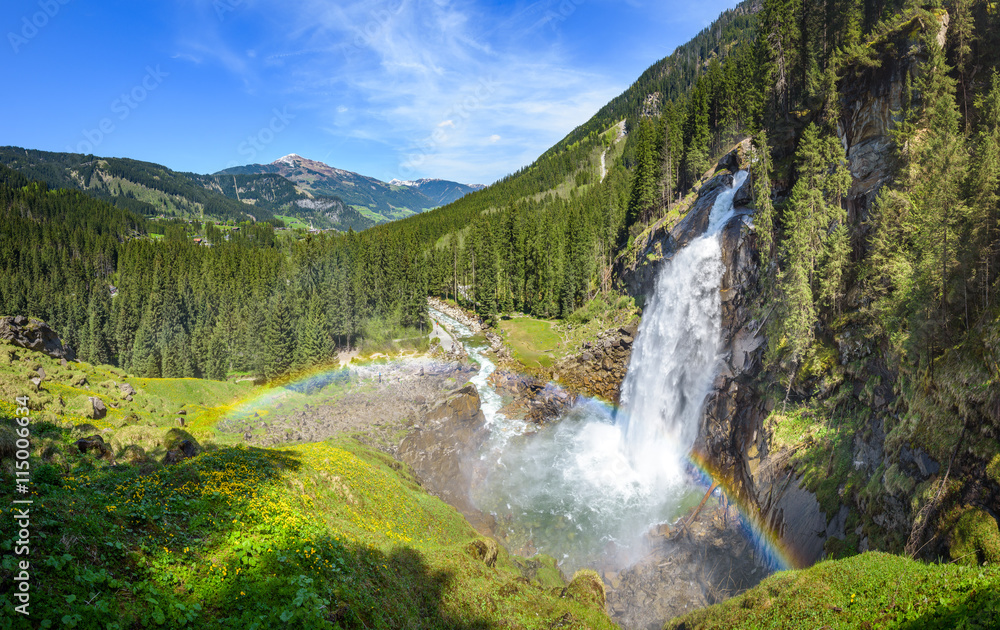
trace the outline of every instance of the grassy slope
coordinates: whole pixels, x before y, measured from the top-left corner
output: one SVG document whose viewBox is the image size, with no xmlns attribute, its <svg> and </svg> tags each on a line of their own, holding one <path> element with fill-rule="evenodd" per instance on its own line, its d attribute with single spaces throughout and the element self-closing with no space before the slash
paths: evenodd
<svg viewBox="0 0 1000 630">
<path fill-rule="evenodd" d="M 560 336 L 553 329 L 553 322 L 526 316 L 518 316 L 500 322 L 499 326 L 503 333 L 504 339 L 511 348 L 516 360 L 529 367 L 550 367 L 555 359 L 561 357 L 565 350 L 562 345 Z"/>
<path fill-rule="evenodd" d="M 0 594 L 0 628 L 57 627 L 100 628 L 165 627 L 258 628 L 276 625 L 294 628 L 431 628 L 548 627 L 560 619 L 563 627 L 612 627 L 602 609 L 592 603 L 591 583 L 586 575 L 567 586 L 550 559 L 522 560 L 500 551 L 493 567 L 482 556 L 496 545 L 480 537 L 456 510 L 424 492 L 400 464 L 349 439 L 270 450 L 204 442 L 205 452 L 170 467 L 158 463 L 171 438 L 163 422 L 155 428 L 159 405 L 172 410 L 187 401 L 189 424 L 212 424 L 208 410 L 225 410 L 233 385 L 190 379 L 129 381 L 156 404 L 151 412 L 139 411 L 140 424 L 116 428 L 115 413 L 100 422 L 53 411 L 57 406 L 51 394 L 30 394 L 33 408 L 31 474 L 33 493 L 30 556 L 32 579 L 32 619 L 7 615 L 13 604 L 10 593 Z M 59 375 L 53 362 L 38 354 L 15 350 L 16 358 L 0 374 L 5 397 L 0 402 L 0 447 L 9 439 L 16 410 L 12 402 L 26 371 L 40 362 L 53 382 Z M 116 454 L 117 466 L 80 453 L 73 442 L 100 429 Z M 13 460 L 0 448 L 0 504 L 9 506 L 14 498 Z M 0 533 L 0 575 L 5 583 L 14 576 L 13 531 Z M 69 365 L 91 383 L 104 376 L 106 369 Z M 191 432 L 206 439 L 214 435 L 206 426 Z"/>
<path fill-rule="evenodd" d="M 842 560 L 822 562 L 807 570 L 783 572 L 773 575 L 752 590 L 725 602 L 671 621 L 665 628 L 677 629 L 750 628 L 954 628 L 983 629 L 1000 627 L 1000 566 L 993 565 L 987 568 L 965 567 L 948 564 L 925 564 L 889 554 L 872 552 Z"/>
</svg>

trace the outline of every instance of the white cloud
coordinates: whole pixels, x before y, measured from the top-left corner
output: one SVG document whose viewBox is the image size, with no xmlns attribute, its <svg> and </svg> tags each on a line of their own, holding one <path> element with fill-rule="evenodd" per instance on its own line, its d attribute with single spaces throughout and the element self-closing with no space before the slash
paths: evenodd
<svg viewBox="0 0 1000 630">
<path fill-rule="evenodd" d="M 247 57 L 230 55 L 228 46 L 188 44 L 187 50 L 213 56 L 233 71 L 249 75 L 260 72 L 258 84 L 283 93 L 303 111 L 316 111 L 321 126 L 334 136 L 363 138 L 391 148 L 381 173 L 369 173 L 381 178 L 424 176 L 487 183 L 524 165 L 589 117 L 624 87 L 622 81 L 575 68 L 558 46 L 544 40 L 545 32 L 533 33 L 531 29 L 548 4 L 531 4 L 510 16 L 491 12 L 489 7 L 443 0 L 388 0 L 384 2 L 309 0 L 280 4 L 273 0 L 270 7 L 257 3 L 275 29 L 269 39 L 252 42 L 260 60 L 255 68 L 246 68 Z M 405 163 L 419 164 L 415 173 L 397 173 Z M 504 142 L 479 155 L 485 137 L 493 146 L 503 137 Z"/>
</svg>

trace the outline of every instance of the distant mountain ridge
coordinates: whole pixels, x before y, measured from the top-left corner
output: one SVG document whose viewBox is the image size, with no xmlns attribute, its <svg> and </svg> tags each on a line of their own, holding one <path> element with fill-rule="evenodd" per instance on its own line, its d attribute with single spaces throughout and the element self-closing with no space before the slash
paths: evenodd
<svg viewBox="0 0 1000 630">
<path fill-rule="evenodd" d="M 292 182 L 298 189 L 310 195 L 337 197 L 377 223 L 402 218 L 453 202 L 471 192 L 482 189 L 484 185 L 468 185 L 440 179 L 422 179 L 414 181 L 393 180 L 387 183 L 377 179 L 341 169 L 293 153 L 282 157 L 268 164 L 253 164 L 228 168 L 215 174 L 215 176 L 262 174 L 278 174 Z"/>
<path fill-rule="evenodd" d="M 360 231 L 378 223 L 334 196 L 314 196 L 297 189 L 292 182 L 278 175 L 240 175 L 218 176 L 176 172 L 162 165 L 125 158 L 105 158 L 89 155 L 50 152 L 9 146 L 0 148 L 0 162 L 30 178 L 43 181 L 53 188 L 77 189 L 88 195 L 142 216 L 237 222 L 293 219 L 317 228 Z"/>
</svg>

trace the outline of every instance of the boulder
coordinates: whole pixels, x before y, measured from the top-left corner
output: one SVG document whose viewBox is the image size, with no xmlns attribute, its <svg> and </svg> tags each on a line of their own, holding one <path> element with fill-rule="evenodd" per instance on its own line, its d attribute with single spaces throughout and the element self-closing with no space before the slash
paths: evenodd
<svg viewBox="0 0 1000 630">
<path fill-rule="evenodd" d="M 75 359 L 75 354 L 69 346 L 64 346 L 59 337 L 45 322 L 35 319 L 19 316 L 0 317 L 0 339 L 19 347 L 40 352 L 55 359 Z"/>
<path fill-rule="evenodd" d="M 136 392 L 134 388 L 131 384 L 127 383 L 123 383 L 118 386 L 120 393 L 128 399 L 131 399 L 128 397 L 134 396 Z"/>
<path fill-rule="evenodd" d="M 107 413 L 107 409 L 102 399 L 98 397 L 89 397 L 90 411 L 89 409 L 88 417 L 94 419 L 101 419 L 105 417 Z"/>
<path fill-rule="evenodd" d="M 492 568 L 496 563 L 498 552 L 498 547 L 496 541 L 492 539 L 477 539 L 470 543 L 466 548 L 470 555 Z"/>
<path fill-rule="evenodd" d="M 90 453 L 100 459 L 107 459 L 111 457 L 112 453 L 111 449 L 104 441 L 100 435 L 95 434 L 88 437 L 82 438 L 76 441 L 75 444 L 81 453 Z"/>
<path fill-rule="evenodd" d="M 162 440 L 162 444 L 167 451 L 174 450 L 178 450 L 188 457 L 193 457 L 201 452 L 201 446 L 192 435 L 183 429 L 177 428 L 171 428 L 164 436 Z"/>
<path fill-rule="evenodd" d="M 599 609 L 604 610 L 606 603 L 606 596 L 604 584 L 597 572 L 590 569 L 584 569 L 576 572 L 569 585 L 563 590 L 562 595 L 587 604 Z"/>
<path fill-rule="evenodd" d="M 196 456 L 200 451 L 200 447 L 198 447 L 194 441 L 185 439 L 179 442 L 176 447 L 169 450 L 164 458 L 163 463 L 167 465 L 175 464 L 185 459 Z"/>
</svg>

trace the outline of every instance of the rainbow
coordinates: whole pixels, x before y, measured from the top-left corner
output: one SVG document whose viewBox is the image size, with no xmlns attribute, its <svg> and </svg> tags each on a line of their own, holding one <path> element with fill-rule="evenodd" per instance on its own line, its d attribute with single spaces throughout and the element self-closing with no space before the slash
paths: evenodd
<svg viewBox="0 0 1000 630">
<path fill-rule="evenodd" d="M 255 413 L 265 415 L 279 403 L 288 400 L 297 395 L 311 395 L 334 383 L 346 383 L 355 380 L 377 380 L 380 375 L 387 380 L 394 378 L 405 369 L 423 368 L 428 371 L 433 372 L 449 364 L 445 362 L 423 359 L 403 359 L 381 356 L 361 361 L 355 360 L 346 365 L 332 364 L 325 364 L 291 374 L 260 387 L 247 397 L 234 401 L 230 406 L 228 417 L 244 418 Z"/>
<path fill-rule="evenodd" d="M 804 568 L 807 564 L 794 549 L 787 545 L 779 534 L 769 525 L 756 508 L 740 497 L 730 477 L 722 472 L 703 455 L 693 450 L 688 457 L 690 464 L 700 475 L 704 484 L 710 486 L 714 483 L 722 488 L 730 502 L 736 505 L 739 511 L 741 528 L 745 537 L 750 541 L 759 555 L 769 567 L 778 571 L 791 569 Z"/>
</svg>

